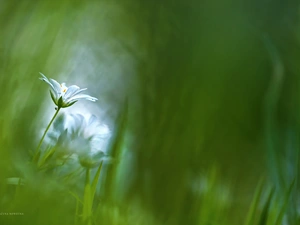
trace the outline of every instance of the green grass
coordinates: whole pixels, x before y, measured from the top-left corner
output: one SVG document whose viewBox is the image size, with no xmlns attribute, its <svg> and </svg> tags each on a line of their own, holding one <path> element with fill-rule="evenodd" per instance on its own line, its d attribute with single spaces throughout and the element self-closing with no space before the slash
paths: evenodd
<svg viewBox="0 0 300 225">
<path fill-rule="evenodd" d="M 300 59 L 298 22 L 294 21 L 297 6 L 290 3 L 268 7 L 252 1 L 245 9 L 240 9 L 240 1 L 150 1 L 126 0 L 121 2 L 104 0 L 79 1 L 75 0 L 49 1 L 12 1 L 0 2 L 0 103 L 0 224 L 9 225 L 99 225 L 300 225 L 299 204 L 299 142 L 300 120 L 299 87 Z M 89 138 L 82 138 L 80 129 L 72 133 L 70 124 L 65 129 L 64 122 L 68 115 L 78 113 L 85 115 L 93 114 L 110 129 L 109 143 L 104 147 L 108 156 L 83 157 L 77 152 L 84 153 L 89 150 Z M 68 108 L 61 109 L 53 122 L 48 124 L 56 111 L 47 86 L 39 80 L 39 72 L 70 85 L 75 84 L 87 89 L 88 93 L 98 98 L 97 102 L 78 102 Z M 79 157 L 74 157 L 75 148 Z"/>
</svg>

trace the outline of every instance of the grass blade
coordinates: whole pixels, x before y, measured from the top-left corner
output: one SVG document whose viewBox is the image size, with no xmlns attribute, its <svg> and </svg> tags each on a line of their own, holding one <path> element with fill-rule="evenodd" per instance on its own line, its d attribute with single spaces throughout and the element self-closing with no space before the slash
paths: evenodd
<svg viewBox="0 0 300 225">
<path fill-rule="evenodd" d="M 260 180 L 256 188 L 253 200 L 252 201 L 251 205 L 249 209 L 245 223 L 245 225 L 253 225 L 254 223 L 255 217 L 255 213 L 256 213 L 259 202 L 260 201 L 263 188 L 263 179 L 260 179 Z"/>
<path fill-rule="evenodd" d="M 102 167 L 103 162 L 102 160 L 98 168 L 94 178 L 92 182 L 91 191 L 91 202 L 92 200 L 91 204 L 93 204 L 93 201 L 96 190 L 100 175 Z"/>
<path fill-rule="evenodd" d="M 88 225 L 90 225 L 91 209 L 91 193 L 90 176 L 90 169 L 86 169 L 86 182 L 84 191 L 83 212 L 82 218 L 84 224 L 85 223 L 87 222 Z"/>
<path fill-rule="evenodd" d="M 268 218 L 269 212 L 270 207 L 272 198 L 274 193 L 274 188 L 272 188 L 269 194 L 266 202 L 263 209 L 258 225 L 267 225 Z"/>
<path fill-rule="evenodd" d="M 296 179 L 294 179 L 286 193 L 283 206 L 282 207 L 279 214 L 277 219 L 275 225 L 279 225 L 281 224 L 288 205 L 291 193 L 293 189 Z"/>
</svg>

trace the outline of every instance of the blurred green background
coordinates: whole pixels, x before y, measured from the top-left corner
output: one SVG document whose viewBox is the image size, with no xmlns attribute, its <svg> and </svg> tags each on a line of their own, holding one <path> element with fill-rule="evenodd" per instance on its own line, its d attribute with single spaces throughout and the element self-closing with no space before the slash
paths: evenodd
<svg viewBox="0 0 300 225">
<path fill-rule="evenodd" d="M 0 102 L 0 224 L 76 224 L 80 214 L 76 216 L 76 199 L 68 192 L 69 186 L 54 175 L 34 172 L 28 164 L 31 153 L 35 148 L 54 111 L 54 107 L 45 84 L 38 80 L 40 72 L 59 81 L 88 88 L 89 94 L 99 99 L 96 103 L 80 102 L 69 108 L 63 109 L 64 113 L 94 114 L 111 129 L 111 137 L 107 152 L 115 159 L 113 163 L 104 166 L 94 202 L 92 224 L 202 224 L 208 225 L 273 224 L 300 224 L 299 165 L 300 48 L 299 1 L 263 0 L 258 1 L 219 0 L 181 1 L 177 0 L 153 1 L 130 0 L 116 1 L 101 0 L 97 1 L 61 0 L 28 1 L 2 0 L 0 4 Z M 29 178 L 24 186 L 8 184 L 6 179 L 13 177 Z M 83 189 L 78 187 L 78 197 L 82 198 Z M 18 211 L 23 215 L 4 215 Z"/>
</svg>

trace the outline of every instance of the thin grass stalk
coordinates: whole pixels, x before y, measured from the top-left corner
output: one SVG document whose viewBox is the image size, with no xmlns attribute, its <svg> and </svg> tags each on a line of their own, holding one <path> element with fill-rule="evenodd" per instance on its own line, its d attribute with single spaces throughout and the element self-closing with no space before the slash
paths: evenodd
<svg viewBox="0 0 300 225">
<path fill-rule="evenodd" d="M 255 192 L 251 205 L 249 209 L 245 223 L 245 225 L 253 225 L 255 220 L 255 214 L 257 210 L 261 196 L 263 188 L 263 179 L 260 179 L 260 180 L 256 188 Z"/>
</svg>

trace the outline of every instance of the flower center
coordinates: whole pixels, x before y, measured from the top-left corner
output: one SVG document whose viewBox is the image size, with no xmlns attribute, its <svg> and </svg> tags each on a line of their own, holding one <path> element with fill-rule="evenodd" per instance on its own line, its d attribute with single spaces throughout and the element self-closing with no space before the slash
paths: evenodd
<svg viewBox="0 0 300 225">
<path fill-rule="evenodd" d="M 65 85 L 65 83 L 61 83 L 63 84 L 60 84 L 61 90 L 63 93 L 66 93 L 67 89 L 68 89 Z"/>
</svg>

